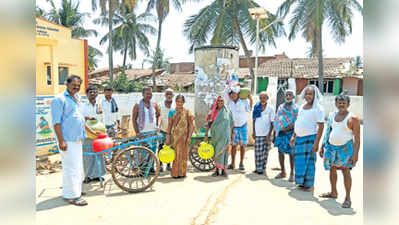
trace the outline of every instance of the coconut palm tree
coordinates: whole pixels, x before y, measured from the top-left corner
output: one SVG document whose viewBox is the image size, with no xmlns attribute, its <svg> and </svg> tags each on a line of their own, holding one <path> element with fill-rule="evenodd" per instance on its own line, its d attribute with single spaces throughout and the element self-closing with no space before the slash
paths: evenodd
<svg viewBox="0 0 399 225">
<path fill-rule="evenodd" d="M 86 17 L 89 17 L 89 13 L 84 13 L 80 12 L 79 7 L 79 1 L 75 5 L 72 0 L 62 0 L 61 4 L 59 8 L 56 5 L 53 0 L 47 0 L 50 4 L 51 8 L 47 14 L 44 10 L 42 15 L 47 19 L 58 24 L 68 27 L 72 29 L 72 38 L 85 38 L 89 36 L 97 36 L 98 34 L 96 30 L 90 29 L 85 29 L 83 25 Z M 90 71 L 96 69 L 98 60 L 95 58 L 103 55 L 101 51 L 89 45 L 88 48 L 88 66 Z"/>
<path fill-rule="evenodd" d="M 97 66 L 98 61 L 97 57 L 102 57 L 103 55 L 101 51 L 91 46 L 88 46 L 88 68 L 89 72 L 90 72 L 96 69 L 98 65 Z"/>
<path fill-rule="evenodd" d="M 38 17 L 45 18 L 46 14 L 45 10 L 37 6 L 35 8 L 35 16 Z"/>
<path fill-rule="evenodd" d="M 323 56 L 322 33 L 325 24 L 327 24 L 330 32 L 337 43 L 341 43 L 345 42 L 346 37 L 352 33 L 352 19 L 355 11 L 362 13 L 363 10 L 361 5 L 355 0 L 285 0 L 279 8 L 278 13 L 280 15 L 287 15 L 291 10 L 292 14 L 289 22 L 290 26 L 289 40 L 295 39 L 297 34 L 300 32 L 307 42 L 311 43 L 310 55 L 318 58 L 318 71 L 319 77 L 318 82 L 320 91 L 323 91 L 322 83 L 323 85 Z"/>
<path fill-rule="evenodd" d="M 135 60 L 137 57 L 137 53 L 136 49 L 138 48 L 143 51 L 146 56 L 150 55 L 149 54 L 149 41 L 146 34 L 156 35 L 156 29 L 147 22 L 155 21 L 155 17 L 150 14 L 146 13 L 137 16 L 127 10 L 123 10 L 120 12 L 115 12 L 113 16 L 113 23 L 115 27 L 112 32 L 113 46 L 113 51 L 119 51 L 123 56 L 123 66 L 125 69 L 127 56 L 129 56 L 131 60 Z M 101 17 L 92 21 L 96 24 L 108 24 L 108 17 Z M 109 39 L 109 34 L 107 34 L 100 40 L 100 44 L 104 44 Z"/>
<path fill-rule="evenodd" d="M 214 0 L 211 4 L 201 9 L 199 13 L 190 17 L 185 21 L 184 28 L 184 32 L 191 43 L 190 52 L 193 52 L 194 48 L 210 42 L 211 45 L 241 45 L 247 58 L 252 79 L 252 90 L 254 90 L 254 73 L 253 69 L 254 65 L 250 59 L 251 56 L 247 43 L 254 44 L 256 41 L 256 21 L 252 20 L 248 11 L 249 8 L 261 7 L 256 1 L 250 0 Z M 261 50 L 265 51 L 265 44 L 276 46 L 275 38 L 285 35 L 284 29 L 282 23 L 279 22 L 274 24 L 268 29 L 266 31 L 259 34 L 260 46 Z M 260 29 L 265 27 L 277 18 L 271 12 L 267 12 L 269 18 L 260 21 Z"/>
<path fill-rule="evenodd" d="M 159 50 L 160 48 L 160 43 L 162 31 L 162 25 L 170 10 L 170 4 L 172 3 L 175 8 L 180 12 L 182 10 L 181 6 L 187 1 L 185 0 L 148 0 L 147 7 L 146 11 L 149 12 L 153 9 L 155 9 L 157 14 L 158 22 L 158 32 L 157 43 L 155 52 L 163 52 Z M 157 91 L 156 82 L 155 71 L 156 67 L 154 63 L 152 66 L 152 79 L 154 86 L 154 91 Z"/>
<path fill-rule="evenodd" d="M 107 11 L 107 2 L 108 4 L 108 20 L 111 21 L 116 10 L 120 9 L 123 6 L 127 6 L 132 13 L 137 1 L 138 0 L 92 0 L 92 10 L 95 11 L 97 10 L 97 6 L 98 2 L 101 7 L 102 14 L 105 15 Z M 112 27 L 113 23 L 108 23 L 109 33 L 109 43 L 108 51 L 109 57 L 109 73 L 110 79 L 112 82 L 113 76 L 113 59 L 112 55 L 113 51 L 112 32 Z"/>
<path fill-rule="evenodd" d="M 47 19 L 55 23 L 68 27 L 72 29 L 72 38 L 84 38 L 92 35 L 97 37 L 97 31 L 93 29 L 85 29 L 84 26 L 85 18 L 91 15 L 88 13 L 84 13 L 80 12 L 79 7 L 79 1 L 75 5 L 72 0 L 62 0 L 60 8 L 57 7 L 53 0 L 48 0 L 51 6 L 51 10 L 46 15 Z"/>
</svg>

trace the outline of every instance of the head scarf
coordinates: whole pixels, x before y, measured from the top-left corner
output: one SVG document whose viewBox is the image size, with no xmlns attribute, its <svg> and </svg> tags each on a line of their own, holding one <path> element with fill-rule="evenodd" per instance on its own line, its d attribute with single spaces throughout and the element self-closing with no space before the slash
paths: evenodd
<svg viewBox="0 0 399 225">
<path fill-rule="evenodd" d="M 291 89 L 286 89 L 288 90 L 285 90 L 284 94 L 288 93 L 286 92 L 291 92 L 295 98 L 296 95 L 295 91 Z"/>
<path fill-rule="evenodd" d="M 211 106 L 209 114 L 207 116 L 206 121 L 211 122 L 213 122 L 216 118 L 220 110 L 219 108 L 219 110 L 217 109 L 218 101 L 223 98 L 220 96 L 218 96 L 215 100 L 212 106 Z"/>
<path fill-rule="evenodd" d="M 321 106 L 320 103 L 322 100 L 322 95 L 319 90 L 317 86 L 315 85 L 309 85 L 307 86 L 303 89 L 303 90 L 300 95 L 302 99 L 303 98 L 304 100 L 305 93 L 308 88 L 313 87 L 314 91 L 314 98 L 312 108 L 313 109 Z"/>
</svg>

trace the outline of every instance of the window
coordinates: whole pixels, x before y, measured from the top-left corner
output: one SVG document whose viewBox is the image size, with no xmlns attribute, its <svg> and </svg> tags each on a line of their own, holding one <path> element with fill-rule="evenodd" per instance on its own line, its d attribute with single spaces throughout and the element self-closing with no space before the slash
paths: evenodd
<svg viewBox="0 0 399 225">
<path fill-rule="evenodd" d="M 59 70 L 59 85 L 64 85 L 69 74 L 69 68 L 67 67 L 60 67 L 58 68 Z"/>
<path fill-rule="evenodd" d="M 47 85 L 51 85 L 51 65 L 47 65 L 46 67 L 46 71 L 48 72 L 46 72 L 47 76 Z"/>
<path fill-rule="evenodd" d="M 323 93 L 333 93 L 334 89 L 334 81 L 332 80 L 323 80 Z M 319 88 L 318 84 L 318 80 L 311 80 L 310 79 L 309 84 L 318 86 Z"/>
</svg>

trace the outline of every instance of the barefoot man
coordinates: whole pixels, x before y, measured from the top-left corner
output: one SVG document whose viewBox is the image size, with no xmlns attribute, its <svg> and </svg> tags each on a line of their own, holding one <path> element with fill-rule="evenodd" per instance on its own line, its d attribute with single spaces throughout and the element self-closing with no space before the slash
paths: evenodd
<svg viewBox="0 0 399 225">
<path fill-rule="evenodd" d="M 305 100 L 307 102 L 299 108 L 298 116 L 294 128 L 294 133 L 290 141 L 291 146 L 295 146 L 295 181 L 299 188 L 303 189 L 305 191 L 313 191 L 314 189 L 316 154 L 319 148 L 319 144 L 324 128 L 324 109 L 319 103 L 321 96 L 321 94 L 315 85 L 308 85 L 303 91 L 301 95 Z"/>
<path fill-rule="evenodd" d="M 358 155 L 360 144 L 360 124 L 359 119 L 354 116 L 348 109 L 350 102 L 349 96 L 345 95 L 340 95 L 335 98 L 335 104 L 338 110 L 338 111 L 330 113 L 327 124 L 326 134 L 324 137 L 323 144 L 319 155 L 324 159 L 324 166 L 326 170 L 330 170 L 331 193 L 330 191 L 319 196 L 323 198 L 337 198 L 338 194 L 336 186 L 337 180 L 337 169 L 341 169 L 344 177 L 344 182 L 346 193 L 345 200 L 342 205 L 343 208 L 351 208 L 351 200 L 350 195 L 352 180 L 350 171 L 356 164 L 358 160 Z"/>
<path fill-rule="evenodd" d="M 290 146 L 290 139 L 294 132 L 294 124 L 297 118 L 298 114 L 298 108 L 294 102 L 295 94 L 293 90 L 285 90 L 285 103 L 280 105 L 278 108 L 276 116 L 274 123 L 275 132 L 274 139 L 274 146 L 278 148 L 279 157 L 279 161 L 281 169 L 281 173 L 279 173 L 274 179 L 280 179 L 286 177 L 286 172 L 284 164 L 285 158 L 285 154 L 289 155 L 290 167 L 290 171 L 289 182 L 294 182 L 294 148 Z"/>
</svg>

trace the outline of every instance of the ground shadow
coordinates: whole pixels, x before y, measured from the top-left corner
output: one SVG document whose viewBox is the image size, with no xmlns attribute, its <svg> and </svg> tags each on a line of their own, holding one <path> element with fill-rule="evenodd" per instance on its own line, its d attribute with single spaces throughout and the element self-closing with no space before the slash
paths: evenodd
<svg viewBox="0 0 399 225">
<path fill-rule="evenodd" d="M 337 199 L 324 199 L 326 200 L 319 201 L 320 206 L 327 210 L 329 214 L 334 215 L 332 216 L 348 215 L 352 215 L 356 214 L 356 210 L 355 212 L 353 208 L 342 208 L 341 203 L 339 203 L 335 200 Z"/>
<path fill-rule="evenodd" d="M 252 181 L 267 180 L 269 180 L 268 176 L 264 174 L 262 175 L 253 173 L 249 173 L 245 175 L 246 177 L 247 178 Z"/>
<path fill-rule="evenodd" d="M 174 178 L 169 175 L 168 176 L 160 177 L 156 179 L 156 182 L 165 183 L 173 183 L 182 182 L 186 179 L 184 178 Z"/>
<path fill-rule="evenodd" d="M 141 192 L 133 193 L 127 192 L 120 189 L 119 190 L 121 191 L 110 193 L 104 193 L 105 197 L 116 197 L 130 195 L 134 195 L 145 194 L 153 192 L 155 192 L 155 190 L 151 187 L 146 190 Z"/>
<path fill-rule="evenodd" d="M 36 211 L 41 211 L 48 210 L 52 209 L 69 205 L 69 203 L 64 200 L 61 196 L 60 196 L 45 200 L 36 204 Z"/>
<path fill-rule="evenodd" d="M 290 190 L 295 187 L 295 184 L 284 179 L 270 179 L 269 182 L 275 186 L 282 187 L 284 187 Z"/>
<path fill-rule="evenodd" d="M 299 201 L 311 201 L 318 202 L 318 199 L 315 197 L 313 192 L 307 192 L 302 190 L 298 188 L 291 188 L 288 194 L 295 199 Z"/>
<path fill-rule="evenodd" d="M 212 183 L 222 181 L 229 179 L 230 178 L 226 177 L 228 178 L 221 176 L 214 177 L 210 175 L 212 174 L 209 174 L 207 175 L 194 177 L 194 181 L 195 180 L 206 183 Z"/>
</svg>

